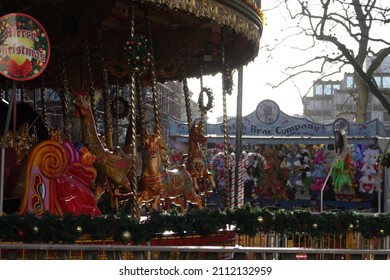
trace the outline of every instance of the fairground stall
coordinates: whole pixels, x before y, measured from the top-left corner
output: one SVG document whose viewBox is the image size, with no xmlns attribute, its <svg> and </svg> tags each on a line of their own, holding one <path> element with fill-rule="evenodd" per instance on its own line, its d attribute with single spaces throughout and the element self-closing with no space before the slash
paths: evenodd
<svg viewBox="0 0 390 280">
<path fill-rule="evenodd" d="M 353 209 L 361 211 L 377 212 L 379 204 L 386 213 L 389 207 L 387 198 L 384 205 L 383 197 L 388 197 L 388 191 L 385 187 L 387 180 L 387 163 L 381 160 L 386 152 L 388 142 L 383 124 L 376 120 L 361 124 L 353 124 L 342 118 L 337 119 L 332 123 L 325 124 L 315 123 L 305 118 L 290 116 L 281 111 L 277 103 L 271 100 L 263 100 L 257 106 L 255 111 L 242 118 L 242 154 L 237 162 L 235 156 L 236 135 L 239 125 L 236 118 L 229 119 L 227 128 L 229 147 L 232 186 L 234 186 L 235 175 L 240 174 L 238 189 L 231 188 L 231 200 L 240 205 L 247 202 L 260 207 L 269 206 L 280 207 L 285 209 L 308 208 L 313 211 L 328 210 L 344 210 Z M 223 157 L 224 129 L 223 123 L 206 125 L 206 134 L 208 138 L 208 160 L 215 177 L 216 183 L 221 194 L 226 194 L 226 180 Z M 169 129 L 172 143 L 177 147 L 176 151 L 181 149 L 186 150 L 187 125 L 171 119 Z M 345 131 L 347 154 L 341 161 L 337 157 L 335 131 Z M 238 161 L 238 173 L 234 172 Z"/>
</svg>

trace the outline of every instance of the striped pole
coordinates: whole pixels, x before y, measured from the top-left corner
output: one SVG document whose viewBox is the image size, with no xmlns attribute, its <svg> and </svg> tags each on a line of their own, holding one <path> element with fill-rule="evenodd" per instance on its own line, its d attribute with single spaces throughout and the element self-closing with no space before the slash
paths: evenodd
<svg viewBox="0 0 390 280">
<path fill-rule="evenodd" d="M 236 171 L 236 165 L 235 154 L 233 153 L 232 152 L 229 156 L 229 162 L 231 174 L 231 179 L 230 177 L 231 182 L 230 187 L 231 185 L 230 192 L 230 204 L 231 208 L 233 208 L 235 204 L 235 185 L 234 183 L 236 179 L 236 174 L 235 169 Z"/>
<path fill-rule="evenodd" d="M 245 164 L 245 157 L 242 157 L 242 155 L 239 162 L 238 171 L 239 176 L 238 181 L 238 188 L 237 205 L 238 207 L 242 207 L 244 204 L 244 176 L 246 171 Z"/>
</svg>

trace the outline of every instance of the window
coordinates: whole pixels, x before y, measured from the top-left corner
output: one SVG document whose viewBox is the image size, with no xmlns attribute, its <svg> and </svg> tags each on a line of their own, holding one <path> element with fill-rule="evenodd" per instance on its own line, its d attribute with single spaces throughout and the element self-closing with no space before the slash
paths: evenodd
<svg viewBox="0 0 390 280">
<path fill-rule="evenodd" d="M 379 76 L 375 76 L 374 79 L 376 83 L 379 88 L 382 88 L 381 77 Z"/>
<path fill-rule="evenodd" d="M 339 90 L 340 88 L 340 84 L 329 81 L 331 82 L 315 84 L 314 87 L 314 95 L 317 96 L 331 96 L 333 95 L 335 90 Z"/>
<path fill-rule="evenodd" d="M 315 95 L 322 95 L 323 91 L 322 93 L 322 84 L 319 84 L 315 85 L 315 93 L 314 91 Z"/>
<path fill-rule="evenodd" d="M 347 76 L 347 88 L 355 88 L 355 85 L 353 76 Z"/>
<path fill-rule="evenodd" d="M 326 96 L 332 95 L 332 85 L 330 84 L 325 84 L 323 88 L 323 95 L 328 95 Z"/>
<path fill-rule="evenodd" d="M 387 89 L 390 88 L 390 77 L 383 77 L 382 80 L 382 87 Z"/>
</svg>

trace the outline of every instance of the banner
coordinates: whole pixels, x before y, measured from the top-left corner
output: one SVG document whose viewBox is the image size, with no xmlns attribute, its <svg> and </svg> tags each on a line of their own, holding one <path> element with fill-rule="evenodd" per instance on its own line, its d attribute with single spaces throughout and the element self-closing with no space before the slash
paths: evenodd
<svg viewBox="0 0 390 280">
<path fill-rule="evenodd" d="M 385 137 L 385 130 L 383 124 L 377 119 L 371 121 L 363 124 L 354 124 L 343 118 L 339 118 L 331 123 L 316 123 L 304 118 L 291 116 L 284 113 L 274 101 L 270 100 L 263 100 L 258 105 L 255 111 L 246 116 L 242 117 L 242 135 L 244 139 L 246 136 L 253 137 L 334 137 L 334 130 L 344 129 L 349 137 L 373 137 L 377 136 L 381 137 Z M 188 135 L 188 124 L 171 119 L 169 119 L 169 130 L 170 136 L 181 136 Z M 224 133 L 224 123 L 212 124 L 207 123 L 205 131 L 208 136 L 215 136 L 223 137 Z M 236 135 L 236 118 L 229 118 L 227 125 L 227 131 L 230 136 Z"/>
</svg>

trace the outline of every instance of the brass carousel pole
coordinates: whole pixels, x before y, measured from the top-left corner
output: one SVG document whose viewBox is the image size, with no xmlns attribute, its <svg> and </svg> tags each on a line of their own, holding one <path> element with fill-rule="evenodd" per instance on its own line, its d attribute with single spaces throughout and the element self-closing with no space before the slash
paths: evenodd
<svg viewBox="0 0 390 280">
<path fill-rule="evenodd" d="M 89 44 L 88 35 L 84 33 L 84 46 L 86 55 L 87 63 L 87 68 L 89 80 L 89 93 L 91 108 L 93 116 L 95 120 L 95 123 L 97 123 L 97 119 L 95 93 L 95 87 L 93 75 L 91 60 Z"/>
<path fill-rule="evenodd" d="M 191 101 L 189 95 L 189 90 L 187 80 L 184 73 L 183 84 L 183 89 L 185 97 L 186 110 L 188 126 L 188 130 L 190 130 L 192 126 L 192 122 L 191 107 Z"/>
<path fill-rule="evenodd" d="M 115 115 L 115 142 L 116 146 L 119 146 L 119 138 L 120 134 L 119 121 L 118 110 L 117 108 Z M 119 81 L 116 81 L 115 90 L 115 103 L 116 101 L 115 107 L 118 108 L 119 104 L 119 92 L 118 87 L 119 89 L 118 82 Z"/>
<path fill-rule="evenodd" d="M 130 73 L 130 101 L 131 105 L 130 120 L 131 129 L 130 134 L 128 130 L 126 137 L 127 137 L 126 142 L 130 144 L 132 149 L 132 154 L 134 158 L 137 158 L 136 133 L 136 73 L 133 69 Z M 136 167 L 137 166 L 133 165 L 129 173 L 133 195 L 132 197 L 133 201 L 133 215 L 136 220 L 140 221 L 140 208 L 138 204 L 138 191 L 137 172 Z M 129 0 L 129 6 L 130 28 L 130 39 L 134 38 L 135 34 L 135 28 L 134 24 L 135 20 L 135 8 L 133 3 Z"/>
<path fill-rule="evenodd" d="M 155 118 L 155 127 L 156 131 L 161 138 L 162 138 L 161 118 L 160 115 L 158 100 L 157 84 L 157 80 L 155 70 L 155 64 L 153 50 L 153 45 L 152 34 L 149 16 L 148 10 L 146 10 L 145 13 L 145 23 L 149 45 L 150 53 L 150 63 L 152 86 L 152 90 L 153 102 Z"/>
<path fill-rule="evenodd" d="M 71 130 L 69 121 L 68 116 L 69 109 L 68 108 L 68 80 L 66 72 L 66 67 L 65 62 L 66 58 L 64 53 L 61 53 L 60 60 L 60 71 L 61 89 L 60 87 L 61 95 L 61 101 L 63 117 L 63 124 L 64 136 L 65 140 L 69 140 L 70 138 L 70 130 Z"/>
<path fill-rule="evenodd" d="M 47 106 L 46 102 L 45 93 L 46 89 L 45 88 L 44 77 L 45 76 L 41 75 L 41 80 L 42 80 L 40 92 L 41 100 L 41 114 L 44 125 L 47 126 L 47 117 L 46 112 Z"/>
<path fill-rule="evenodd" d="M 199 103 L 201 115 L 201 121 L 203 129 L 203 133 L 205 133 L 205 130 L 207 118 L 207 111 L 204 107 L 204 99 L 203 92 L 204 88 L 203 79 L 203 67 L 201 66 L 200 72 L 201 70 L 200 77 L 200 84 L 201 90 L 199 98 Z M 208 204 L 207 199 L 207 187 L 205 181 L 204 183 L 205 188 L 204 191 L 204 202 L 206 209 Z M 203 146 L 201 147 L 199 147 L 202 151 L 205 158 L 205 164 L 207 164 L 207 157 L 206 159 L 207 151 L 207 147 Z M 203 178 L 203 180 L 206 180 L 206 178 Z"/>
<path fill-rule="evenodd" d="M 231 179 L 229 161 L 229 151 L 228 132 L 228 128 L 227 105 L 227 94 L 229 94 L 229 88 L 228 88 L 226 83 L 224 82 L 222 83 L 223 105 L 223 123 L 224 145 L 224 149 L 225 169 L 226 191 L 226 208 L 231 208 Z M 221 40 L 222 52 L 222 62 L 224 66 L 225 64 L 225 50 L 223 40 L 223 36 Z"/>
<path fill-rule="evenodd" d="M 106 66 L 105 59 L 104 46 L 102 32 L 102 27 L 98 34 L 100 54 L 101 64 L 103 75 L 103 89 L 104 111 L 104 119 L 105 129 L 106 145 L 109 150 L 113 150 L 113 137 L 112 118 L 111 109 L 110 90 L 108 78 L 108 70 Z"/>
<path fill-rule="evenodd" d="M 241 204 L 239 201 L 239 181 L 244 178 L 239 178 L 239 173 L 242 151 L 242 105 L 243 83 L 243 68 L 241 65 L 238 70 L 238 82 L 237 101 L 236 131 L 236 143 L 235 152 L 236 156 L 235 161 L 236 159 L 235 165 L 236 167 L 234 171 L 235 173 L 235 183 L 234 181 L 235 189 L 235 206 L 240 206 Z M 229 70 L 228 66 L 226 72 L 230 72 L 230 68 Z M 227 77 L 230 73 L 226 73 Z"/>
<path fill-rule="evenodd" d="M 136 86 L 137 84 L 136 90 L 138 102 L 138 111 L 139 115 L 140 127 L 143 129 L 140 129 L 140 136 L 143 152 L 145 149 L 145 141 L 144 128 L 146 128 L 145 120 L 144 103 L 143 97 L 140 88 L 140 82 L 139 77 L 136 81 Z M 144 166 L 140 166 L 139 166 L 141 170 L 139 173 L 142 173 L 143 168 L 142 167 Z M 142 162 L 142 165 L 145 163 L 143 162 Z"/>
<path fill-rule="evenodd" d="M 205 118 L 206 112 L 202 107 L 204 103 L 203 88 L 204 90 L 203 77 L 203 68 L 201 65 L 200 74 L 200 86 L 201 90 L 199 98 L 200 111 L 201 115 L 201 122 L 204 123 L 205 123 Z"/>
</svg>

